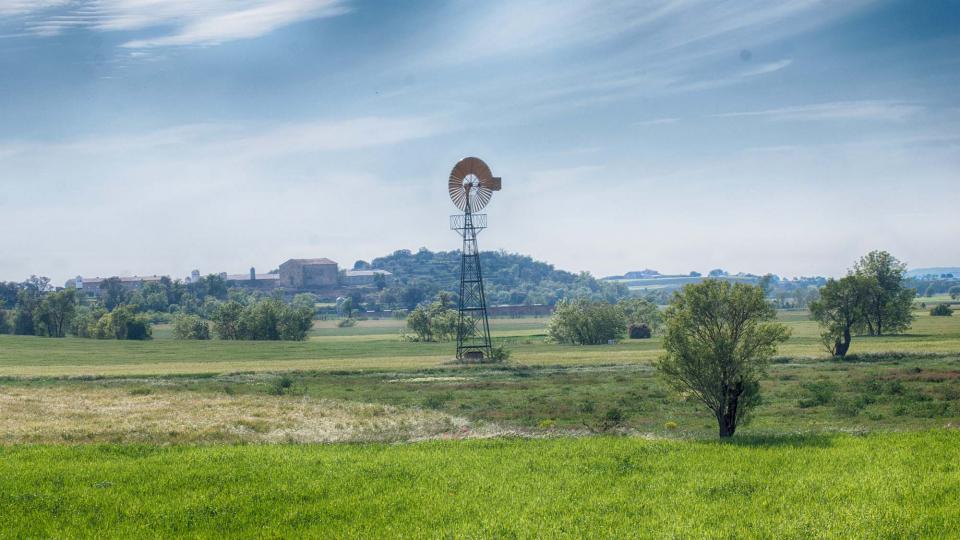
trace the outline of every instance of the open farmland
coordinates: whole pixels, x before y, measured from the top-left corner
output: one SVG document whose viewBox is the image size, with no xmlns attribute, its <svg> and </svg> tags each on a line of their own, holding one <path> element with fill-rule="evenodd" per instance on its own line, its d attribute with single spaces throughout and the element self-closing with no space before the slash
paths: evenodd
<svg viewBox="0 0 960 540">
<path fill-rule="evenodd" d="M 506 365 L 452 365 L 451 345 L 401 341 L 399 321 L 362 321 L 355 327 L 339 329 L 333 321 L 318 322 L 306 342 L 177 341 L 161 326 L 151 342 L 0 336 L 0 512 L 11 517 L 0 524 L 0 536 L 257 536 L 430 536 L 634 536 L 641 530 L 656 536 L 721 537 L 956 537 L 960 410 L 960 317 L 934 318 L 919 310 L 908 335 L 855 339 L 849 361 L 830 360 L 819 346 L 816 327 L 802 311 L 778 314 L 794 335 L 761 381 L 763 402 L 731 442 L 716 442 L 716 420 L 699 404 L 685 400 L 663 382 L 650 363 L 661 353 L 659 339 L 629 341 L 607 346 L 566 346 L 546 343 L 544 319 L 495 320 L 494 335 L 514 352 Z"/>
</svg>

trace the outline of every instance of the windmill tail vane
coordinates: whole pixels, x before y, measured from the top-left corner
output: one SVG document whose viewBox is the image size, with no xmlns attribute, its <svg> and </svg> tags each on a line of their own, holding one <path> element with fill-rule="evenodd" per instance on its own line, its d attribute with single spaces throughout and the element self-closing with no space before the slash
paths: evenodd
<svg viewBox="0 0 960 540">
<path fill-rule="evenodd" d="M 461 234 L 462 242 L 457 337 L 457 359 L 469 361 L 482 361 L 491 357 L 492 347 L 489 322 L 477 238 L 477 234 L 487 227 L 487 216 L 476 212 L 483 209 L 490 201 L 494 191 L 500 191 L 502 187 L 501 178 L 493 176 L 486 163 L 475 157 L 468 157 L 459 161 L 453 168 L 449 177 L 448 188 L 452 203 L 464 213 L 450 216 L 451 228 Z"/>
</svg>

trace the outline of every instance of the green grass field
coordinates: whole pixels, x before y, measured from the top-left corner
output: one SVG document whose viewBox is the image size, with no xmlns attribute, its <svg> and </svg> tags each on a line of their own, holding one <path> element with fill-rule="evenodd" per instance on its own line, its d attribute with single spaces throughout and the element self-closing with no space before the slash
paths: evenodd
<svg viewBox="0 0 960 540">
<path fill-rule="evenodd" d="M 352 328 L 338 328 L 334 321 L 319 321 L 306 342 L 175 341 L 166 327 L 157 327 L 154 341 L 135 342 L 0 336 L 0 516 L 0 537 L 324 536 L 329 537 L 914 537 L 939 538 L 960 536 L 960 473 L 960 317 L 932 317 L 920 309 L 907 335 L 855 339 L 850 360 L 838 363 L 822 353 L 815 326 L 802 311 L 779 313 L 793 335 L 761 382 L 763 402 L 731 442 L 716 441 L 716 421 L 699 404 L 684 399 L 662 381 L 651 364 L 661 353 L 659 339 L 628 341 L 609 346 L 577 347 L 546 343 L 544 319 L 494 320 L 494 334 L 514 353 L 507 365 L 452 364 L 452 345 L 402 342 L 400 321 L 362 321 Z"/>
<path fill-rule="evenodd" d="M 889 434 L 858 437 L 837 435 L 738 440 L 732 443 L 646 440 L 631 438 L 564 438 L 549 440 L 511 439 L 429 442 L 402 445 L 294 446 L 43 446 L 0 449 L 0 537 L 152 537 L 290 537 L 613 538 L 656 537 L 711 538 L 948 538 L 960 536 L 960 432 L 935 431 L 918 434 Z"/>
</svg>

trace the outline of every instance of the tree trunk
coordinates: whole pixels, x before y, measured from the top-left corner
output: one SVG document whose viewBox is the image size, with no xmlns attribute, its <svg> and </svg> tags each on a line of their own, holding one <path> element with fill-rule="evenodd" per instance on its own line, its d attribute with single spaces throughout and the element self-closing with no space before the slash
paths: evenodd
<svg viewBox="0 0 960 540">
<path fill-rule="evenodd" d="M 844 330 L 842 339 L 837 339 L 835 342 L 835 355 L 841 358 L 845 357 L 849 349 L 852 340 L 851 339 L 850 327 L 848 325 Z"/>
<path fill-rule="evenodd" d="M 736 384 L 730 393 L 725 408 L 717 416 L 719 427 L 719 436 L 722 438 L 728 438 L 734 435 L 737 426 L 736 426 L 739 396 L 743 393 L 743 384 Z"/>
</svg>

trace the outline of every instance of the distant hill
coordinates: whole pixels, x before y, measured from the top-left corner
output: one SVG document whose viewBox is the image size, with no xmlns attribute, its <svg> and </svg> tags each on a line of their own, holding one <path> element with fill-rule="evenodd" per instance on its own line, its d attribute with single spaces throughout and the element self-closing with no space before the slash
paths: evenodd
<svg viewBox="0 0 960 540">
<path fill-rule="evenodd" d="M 481 253 L 486 296 L 489 304 L 553 304 L 564 298 L 584 297 L 614 301 L 629 295 L 629 289 L 622 284 L 601 281 L 586 273 L 575 273 L 557 269 L 551 264 L 535 260 L 529 256 L 501 251 L 490 251 Z M 386 270 L 393 274 L 398 288 L 417 287 L 429 295 L 439 290 L 459 291 L 460 251 L 433 252 L 424 248 L 416 252 L 408 250 L 398 250 L 391 254 L 371 261 L 371 268 Z M 414 300 L 420 295 L 400 291 L 397 296 Z M 409 300 L 400 300 L 404 304 L 411 304 Z"/>
<path fill-rule="evenodd" d="M 927 268 L 923 268 L 911 269 L 906 272 L 906 277 L 910 278 L 914 278 L 928 276 L 934 276 L 939 277 L 948 274 L 952 274 L 955 278 L 960 276 L 960 267 L 929 267 Z"/>
</svg>

